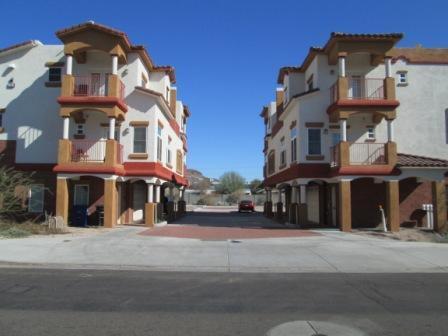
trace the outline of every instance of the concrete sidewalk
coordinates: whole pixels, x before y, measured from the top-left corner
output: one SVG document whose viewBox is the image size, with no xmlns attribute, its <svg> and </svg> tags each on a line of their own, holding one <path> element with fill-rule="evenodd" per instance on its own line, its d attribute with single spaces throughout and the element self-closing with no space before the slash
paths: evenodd
<svg viewBox="0 0 448 336">
<path fill-rule="evenodd" d="M 448 244 L 405 242 L 373 238 L 334 231 L 319 231 L 320 235 L 295 238 L 281 238 L 211 241 L 192 239 L 155 237 L 139 235 L 147 228 L 137 227 L 121 227 L 111 230 L 104 230 L 85 235 L 68 235 L 40 236 L 22 239 L 0 239 L 0 263 L 4 266 L 10 266 L 28 264 L 33 267 L 112 269 L 129 269 L 187 271 L 249 272 L 278 272 L 293 273 L 316 272 L 371 273 L 440 272 L 448 272 Z"/>
</svg>

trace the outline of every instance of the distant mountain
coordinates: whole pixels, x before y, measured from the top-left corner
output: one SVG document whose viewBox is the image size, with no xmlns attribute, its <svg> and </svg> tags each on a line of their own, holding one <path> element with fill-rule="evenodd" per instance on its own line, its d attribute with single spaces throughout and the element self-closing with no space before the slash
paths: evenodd
<svg viewBox="0 0 448 336">
<path fill-rule="evenodd" d="M 189 182 L 189 189 L 198 190 L 204 190 L 209 189 L 212 183 L 211 184 L 212 179 L 203 175 L 200 171 L 193 169 L 188 169 L 187 172 L 187 178 Z"/>
</svg>

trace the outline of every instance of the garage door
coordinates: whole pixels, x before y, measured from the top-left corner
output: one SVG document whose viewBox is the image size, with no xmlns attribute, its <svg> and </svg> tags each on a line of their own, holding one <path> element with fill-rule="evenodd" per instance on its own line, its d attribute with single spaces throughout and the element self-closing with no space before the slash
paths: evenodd
<svg viewBox="0 0 448 336">
<path fill-rule="evenodd" d="M 319 224 L 320 223 L 319 212 L 319 187 L 317 186 L 310 186 L 308 187 L 307 188 L 307 203 L 308 221 Z"/>
</svg>

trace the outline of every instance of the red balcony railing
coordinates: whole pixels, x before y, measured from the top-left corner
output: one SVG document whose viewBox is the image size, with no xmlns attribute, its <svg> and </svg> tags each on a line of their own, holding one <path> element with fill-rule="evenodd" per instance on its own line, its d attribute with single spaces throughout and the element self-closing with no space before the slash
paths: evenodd
<svg viewBox="0 0 448 336">
<path fill-rule="evenodd" d="M 387 164 L 385 154 L 385 143 L 351 143 L 350 146 L 350 165 L 380 165 Z"/>
<path fill-rule="evenodd" d="M 72 140 L 72 162 L 104 162 L 106 155 L 106 140 Z"/>
<path fill-rule="evenodd" d="M 362 78 L 350 77 L 348 80 L 348 93 L 347 97 L 350 99 L 364 99 L 371 100 L 384 99 L 384 79 Z"/>
<path fill-rule="evenodd" d="M 87 75 L 89 76 L 74 76 L 74 96 L 107 96 L 107 83 L 106 78 L 100 75 L 98 76 L 93 76 Z"/>
</svg>

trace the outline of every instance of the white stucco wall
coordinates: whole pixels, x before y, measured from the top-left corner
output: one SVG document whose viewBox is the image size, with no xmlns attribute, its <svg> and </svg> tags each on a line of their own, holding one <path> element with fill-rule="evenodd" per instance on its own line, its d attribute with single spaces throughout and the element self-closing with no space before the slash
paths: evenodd
<svg viewBox="0 0 448 336">
<path fill-rule="evenodd" d="M 55 163 L 57 159 L 57 153 L 58 139 L 62 137 L 62 121 L 59 115 L 59 105 L 56 100 L 60 93 L 60 88 L 46 87 L 44 83 L 48 81 L 48 69 L 45 65 L 46 62 L 53 62 L 64 61 L 63 47 L 55 45 L 39 45 L 31 49 L 15 52 L 5 56 L 0 56 L 0 108 L 6 108 L 3 119 L 5 132 L 0 134 L 0 140 L 17 140 L 16 163 Z M 12 77 L 16 86 L 11 89 L 7 89 L 7 83 Z M 15 69 L 11 70 L 7 69 L 10 64 L 15 64 Z"/>
</svg>

